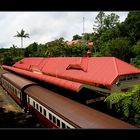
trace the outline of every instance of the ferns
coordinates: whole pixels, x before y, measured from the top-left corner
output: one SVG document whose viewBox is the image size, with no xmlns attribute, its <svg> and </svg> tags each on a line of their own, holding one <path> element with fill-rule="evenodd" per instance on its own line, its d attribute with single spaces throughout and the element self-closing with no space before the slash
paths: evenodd
<svg viewBox="0 0 140 140">
<path fill-rule="evenodd" d="M 113 104 L 117 103 L 125 97 L 124 93 L 120 92 L 122 93 L 114 93 L 108 96 L 105 100 L 107 102 L 111 102 L 109 103 Z"/>
<path fill-rule="evenodd" d="M 126 92 L 117 93 L 113 93 L 106 98 L 105 101 L 110 107 L 111 109 L 113 104 L 115 108 L 115 109 L 122 114 L 123 117 L 129 121 L 130 119 L 133 123 L 140 124 L 140 119 L 139 121 L 140 117 L 140 85 L 135 85 L 135 86 Z"/>
<path fill-rule="evenodd" d="M 124 116 L 127 117 L 131 114 L 129 114 L 130 112 L 130 110 L 132 102 L 131 98 L 124 98 L 124 100 L 122 100 L 122 111 L 124 112 Z"/>
<path fill-rule="evenodd" d="M 135 109 L 136 111 L 136 113 L 140 113 L 140 101 L 135 100 L 137 101 L 133 102 L 134 111 Z"/>
</svg>

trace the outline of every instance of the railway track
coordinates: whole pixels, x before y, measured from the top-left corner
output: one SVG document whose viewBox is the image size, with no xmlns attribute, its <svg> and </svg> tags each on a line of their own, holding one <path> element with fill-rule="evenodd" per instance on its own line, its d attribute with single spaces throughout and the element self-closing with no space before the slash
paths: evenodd
<svg viewBox="0 0 140 140">
<path fill-rule="evenodd" d="M 7 95 L 6 93 L 0 85 L 0 128 L 41 128 L 41 126 L 34 116 L 30 115 L 31 114 L 24 113 L 24 112 L 10 96 L 11 95 Z"/>
</svg>

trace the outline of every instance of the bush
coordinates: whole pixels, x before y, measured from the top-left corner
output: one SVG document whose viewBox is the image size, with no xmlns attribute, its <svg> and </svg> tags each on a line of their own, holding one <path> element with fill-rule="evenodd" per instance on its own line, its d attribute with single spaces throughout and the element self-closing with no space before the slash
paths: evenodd
<svg viewBox="0 0 140 140">
<path fill-rule="evenodd" d="M 121 114 L 123 119 L 137 125 L 140 125 L 140 85 L 135 85 L 133 88 L 128 90 L 129 91 L 118 93 L 113 93 L 106 98 L 105 101 L 106 102 L 108 103 L 111 108 L 113 104 L 114 106 L 115 110 Z"/>
</svg>

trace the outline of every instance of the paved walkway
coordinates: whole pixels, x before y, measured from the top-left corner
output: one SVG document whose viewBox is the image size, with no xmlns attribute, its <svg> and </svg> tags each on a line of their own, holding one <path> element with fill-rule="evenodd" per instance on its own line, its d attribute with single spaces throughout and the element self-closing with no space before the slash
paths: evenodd
<svg viewBox="0 0 140 140">
<path fill-rule="evenodd" d="M 27 114 L 23 112 L 23 111 L 18 105 L 10 96 L 10 95 L 7 94 L 6 91 L 5 92 L 1 86 L 0 87 L 0 128 L 41 128 L 41 126 L 34 116 L 30 115 L 32 114 Z"/>
<path fill-rule="evenodd" d="M 19 112 L 23 112 L 23 111 L 18 105 L 10 96 L 10 95 L 7 94 L 6 91 L 5 92 L 1 86 L 0 87 L 0 107 L 6 109 L 4 110 L 8 112 L 9 111 Z"/>
</svg>

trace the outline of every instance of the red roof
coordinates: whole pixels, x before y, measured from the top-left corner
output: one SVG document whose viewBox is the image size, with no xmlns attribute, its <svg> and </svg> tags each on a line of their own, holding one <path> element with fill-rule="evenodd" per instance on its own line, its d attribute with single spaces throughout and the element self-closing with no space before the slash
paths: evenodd
<svg viewBox="0 0 140 140">
<path fill-rule="evenodd" d="M 12 67 L 3 65 L 3 68 L 14 71 L 14 72 L 27 76 L 32 78 L 39 79 L 41 81 L 48 82 L 48 83 L 56 85 L 70 90 L 78 92 L 79 91 L 80 91 L 83 86 L 83 84 L 75 82 L 62 79 L 54 77 L 41 74 L 37 74 L 32 72 L 20 69 L 19 69 Z"/>
<path fill-rule="evenodd" d="M 140 69 L 133 66 L 117 58 L 113 57 L 67 57 L 47 58 L 36 58 L 32 57 L 28 58 L 21 59 L 22 63 L 18 62 L 16 63 L 11 67 L 13 71 L 22 70 L 20 72 L 22 75 L 22 71 L 26 76 L 28 74 L 23 72 L 23 68 L 25 72 L 29 72 L 33 74 L 32 76 L 36 77 L 37 76 L 45 78 L 45 77 L 56 78 L 51 82 L 59 85 L 59 82 L 62 80 L 66 80 L 66 82 L 71 82 L 78 83 L 78 85 L 84 84 L 88 85 L 101 84 L 107 86 L 111 86 L 116 80 L 120 75 L 122 75 L 140 73 Z M 38 74 L 32 72 L 37 70 L 39 71 L 43 74 Z M 58 78 L 60 81 L 55 83 L 56 79 L 56 82 Z M 61 85 L 63 88 L 66 83 L 63 85 L 64 84 Z M 23 65 L 25 65 L 24 69 L 23 66 Z M 6 67 L 4 66 L 4 68 L 8 68 Z M 45 81 L 49 81 L 51 80 L 47 80 Z"/>
<path fill-rule="evenodd" d="M 87 45 L 90 46 L 94 46 L 95 44 L 95 42 L 88 42 Z"/>
<path fill-rule="evenodd" d="M 81 40 L 78 39 L 76 40 L 69 41 L 68 40 L 67 45 L 72 45 L 77 43 Z"/>
<path fill-rule="evenodd" d="M 81 42 L 82 44 L 83 41 L 79 39 L 76 40 L 68 41 L 67 40 L 67 45 L 73 45 L 79 42 Z M 94 46 L 95 44 L 95 42 L 84 42 L 89 46 Z"/>
</svg>

